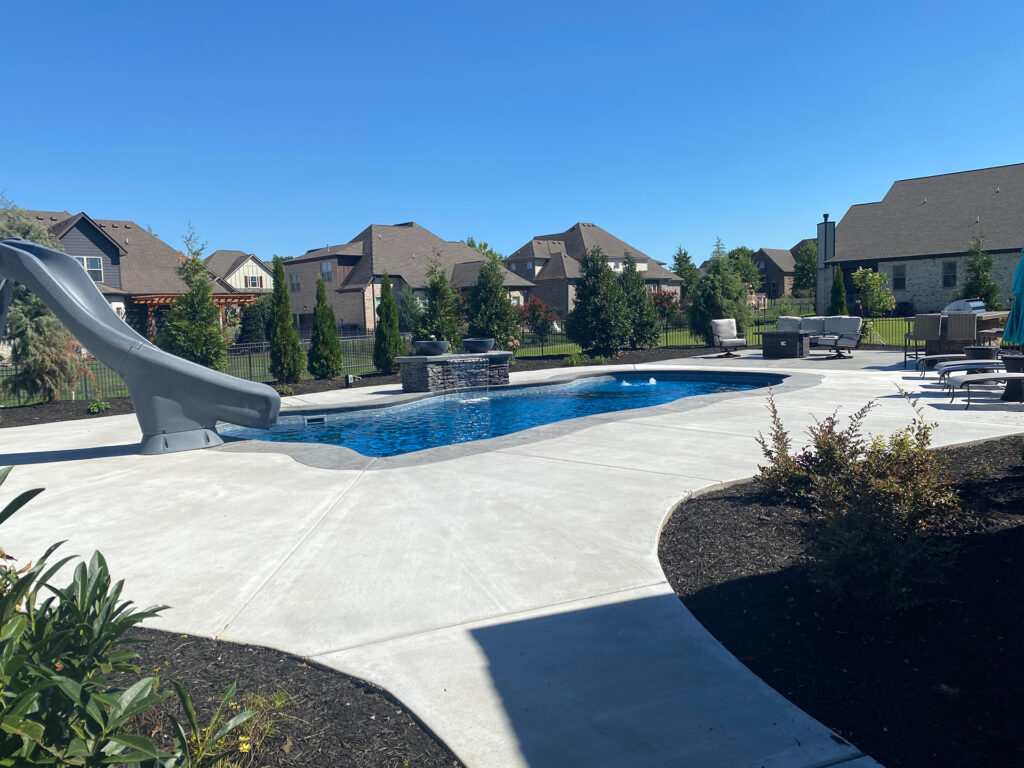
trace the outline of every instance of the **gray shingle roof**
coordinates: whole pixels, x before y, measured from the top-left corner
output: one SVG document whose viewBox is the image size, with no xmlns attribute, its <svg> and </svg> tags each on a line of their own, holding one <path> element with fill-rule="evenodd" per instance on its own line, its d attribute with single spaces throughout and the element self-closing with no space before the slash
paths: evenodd
<svg viewBox="0 0 1024 768">
<path fill-rule="evenodd" d="M 204 264 L 213 274 L 226 279 L 251 257 L 256 263 L 272 274 L 272 268 L 268 266 L 253 254 L 248 254 L 242 251 L 234 250 L 218 250 L 204 259 Z"/>
<path fill-rule="evenodd" d="M 469 262 L 454 263 L 450 277 L 452 284 L 459 288 L 469 288 L 476 284 L 480 270 L 484 263 L 483 259 Z M 502 267 L 503 277 L 503 286 L 508 289 L 519 288 L 528 288 L 532 286 L 532 282 Z"/>
<path fill-rule="evenodd" d="M 753 258 L 755 263 L 762 258 L 772 261 L 779 269 L 785 273 L 793 273 L 795 270 L 795 259 L 794 252 L 789 250 L 762 248 L 755 253 Z"/>
<path fill-rule="evenodd" d="M 580 262 L 564 254 L 558 254 L 551 257 L 544 266 L 539 273 L 535 275 L 534 282 L 539 282 L 547 280 L 570 279 L 574 279 L 580 277 Z"/>
<path fill-rule="evenodd" d="M 973 236 L 983 236 L 985 251 L 1019 250 L 1024 244 L 1024 163 L 896 181 L 880 202 L 853 205 L 836 226 L 836 255 L 829 263 L 963 253 L 967 251 Z"/>
</svg>

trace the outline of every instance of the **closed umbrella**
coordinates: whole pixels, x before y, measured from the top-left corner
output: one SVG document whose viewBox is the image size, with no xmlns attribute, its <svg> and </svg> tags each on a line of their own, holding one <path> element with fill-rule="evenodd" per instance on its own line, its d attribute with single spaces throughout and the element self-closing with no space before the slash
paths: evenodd
<svg viewBox="0 0 1024 768">
<path fill-rule="evenodd" d="M 1017 345 L 1024 344 L 1024 249 L 1022 249 L 1022 257 L 1015 271 L 1011 290 L 1014 294 L 1014 300 L 1011 312 L 1007 319 L 1003 337 L 1004 342 Z"/>
</svg>

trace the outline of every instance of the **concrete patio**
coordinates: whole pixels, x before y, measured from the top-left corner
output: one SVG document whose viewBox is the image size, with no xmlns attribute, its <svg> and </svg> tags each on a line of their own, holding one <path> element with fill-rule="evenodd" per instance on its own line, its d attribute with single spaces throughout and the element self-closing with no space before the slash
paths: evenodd
<svg viewBox="0 0 1024 768">
<path fill-rule="evenodd" d="M 662 522 L 677 502 L 692 493 L 753 475 L 762 456 L 753 436 L 769 427 L 765 389 L 554 425 L 498 439 L 379 461 L 348 455 L 331 468 L 331 453 L 238 443 L 211 450 L 156 456 L 134 454 L 140 435 L 134 416 L 123 416 L 0 430 L 0 466 L 18 464 L 4 488 L 6 498 L 38 485 L 48 489 L 2 527 L 4 549 L 27 560 L 56 540 L 68 539 L 62 551 L 86 556 L 99 548 L 135 603 L 171 605 L 154 627 L 283 649 L 380 685 L 400 699 L 470 766 L 607 766 L 644 765 L 816 767 L 876 765 L 758 680 L 708 635 L 672 594 L 657 560 L 657 539 Z M 913 415 L 896 386 L 918 395 L 938 446 L 1024 432 L 1024 406 L 982 397 L 967 411 L 903 368 L 901 353 L 857 351 L 853 360 L 763 360 L 758 350 L 746 350 L 739 359 L 685 358 L 638 368 L 771 371 L 791 376 L 776 392 L 776 402 L 790 433 L 799 436 L 814 417 L 851 413 L 873 399 L 880 403 L 864 422 L 871 433 L 887 433 L 906 425 Z M 389 401 L 395 386 L 337 391 L 286 399 L 286 410 Z M 513 383 L 539 381 L 585 369 L 512 373 Z"/>
</svg>

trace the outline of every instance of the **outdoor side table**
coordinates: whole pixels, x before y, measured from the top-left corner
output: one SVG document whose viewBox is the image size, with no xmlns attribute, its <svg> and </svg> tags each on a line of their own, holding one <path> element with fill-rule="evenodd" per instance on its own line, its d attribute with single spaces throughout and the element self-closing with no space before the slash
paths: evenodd
<svg viewBox="0 0 1024 768">
<path fill-rule="evenodd" d="M 810 347 L 810 333 L 795 331 L 777 331 L 763 331 L 762 336 L 762 343 L 763 357 L 767 359 L 784 358 L 796 358 L 808 356 Z"/>
<path fill-rule="evenodd" d="M 1001 396 L 1001 400 L 1005 401 L 1024 402 L 1024 382 L 1018 380 L 1016 381 L 1007 381 L 1004 392 Z M 1004 353 L 1001 358 L 1008 373 L 1024 373 L 1024 354 Z"/>
</svg>

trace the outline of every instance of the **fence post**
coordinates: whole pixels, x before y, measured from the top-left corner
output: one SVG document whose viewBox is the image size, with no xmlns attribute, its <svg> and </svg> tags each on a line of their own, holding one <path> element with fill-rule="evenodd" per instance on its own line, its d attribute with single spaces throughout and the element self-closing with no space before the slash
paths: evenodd
<svg viewBox="0 0 1024 768">
<path fill-rule="evenodd" d="M 250 348 L 247 353 L 249 374 L 249 380 L 254 381 L 253 359 L 252 356 L 252 349 Z"/>
</svg>

